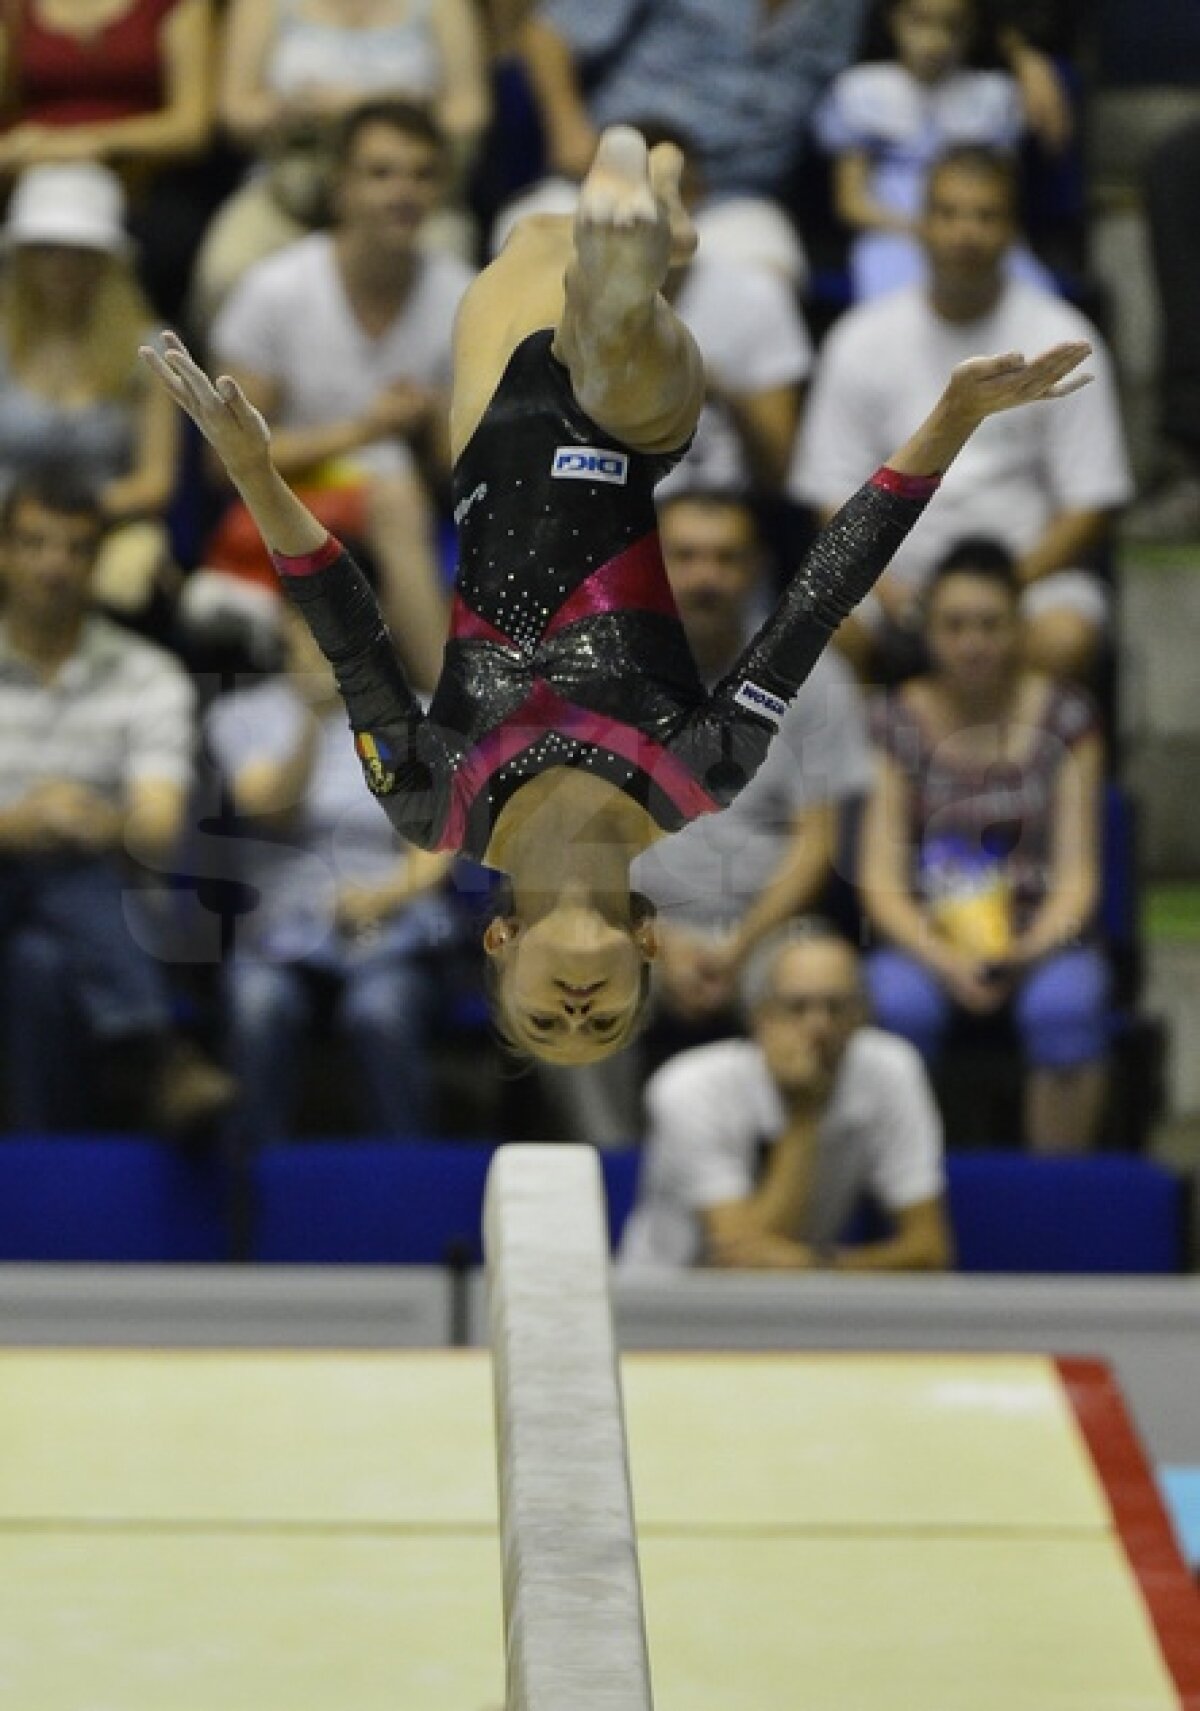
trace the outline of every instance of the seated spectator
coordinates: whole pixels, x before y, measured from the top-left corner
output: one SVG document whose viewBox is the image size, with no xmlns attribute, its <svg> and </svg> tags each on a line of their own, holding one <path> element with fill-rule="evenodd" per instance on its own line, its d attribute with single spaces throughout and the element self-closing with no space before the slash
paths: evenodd
<svg viewBox="0 0 1200 1711">
<path fill-rule="evenodd" d="M 419 231 L 440 198 L 446 156 L 441 134 L 421 108 L 382 100 L 354 109 L 341 137 L 335 226 L 293 243 L 251 270 L 227 302 L 212 331 L 214 361 L 234 376 L 271 425 L 275 464 L 327 526 L 364 544 L 380 570 L 382 600 L 416 686 L 431 690 L 439 671 L 449 608 L 435 555 L 433 495 L 449 481 L 448 398 L 452 322 L 472 272 L 454 257 L 422 251 Z M 249 575 L 274 589 L 275 573 L 244 506 L 235 502 L 204 554 L 207 565 Z"/>
<path fill-rule="evenodd" d="M 320 1014 L 332 1011 L 334 1028 L 352 1047 L 368 1123 L 379 1132 L 397 1136 L 429 1134 L 432 1120 L 430 1050 L 434 1027 L 443 1010 L 436 953 L 448 940 L 452 924 L 443 884 L 452 858 L 404 847 L 367 792 L 334 677 L 299 613 L 281 602 L 286 651 L 284 674 L 218 699 L 208 714 L 207 733 L 214 757 L 231 784 L 235 811 L 253 834 L 239 842 L 240 876 L 258 897 L 254 910 L 239 920 L 236 944 L 224 970 L 229 1061 L 242 1087 L 236 1118 L 254 1144 L 283 1139 L 290 1133 L 303 1080 L 296 1073 Z"/>
<path fill-rule="evenodd" d="M 700 166 L 713 203 L 700 222 L 705 244 L 747 262 L 777 268 L 795 286 L 803 280 L 804 260 L 795 228 L 781 204 L 810 127 L 817 100 L 828 83 L 854 56 L 867 7 L 865 0 L 691 0 L 546 0 L 526 22 L 520 40 L 546 142 L 547 163 L 551 174 L 578 182 L 584 175 L 603 126 L 652 120 L 674 131 L 697 134 L 702 148 Z M 1005 55 L 1029 96 L 1039 129 L 1062 133 L 1066 106 L 1054 71 L 1017 28 L 1010 27 L 1002 37 Z"/>
<path fill-rule="evenodd" d="M 0 283 L 0 495 L 16 480 L 49 461 L 69 460 L 79 477 L 97 489 L 106 527 L 91 585 L 92 598 L 123 615 L 145 616 L 174 577 L 164 519 L 175 478 L 180 431 L 170 404 L 148 380 L 136 352 L 151 330 L 152 314 L 132 273 L 120 181 L 103 165 L 82 164 L 33 167 L 18 180 L 3 232 L 6 260 Z"/>
<path fill-rule="evenodd" d="M 15 939 L 37 934 L 39 965 L 63 968 L 75 1027 L 101 1055 L 108 1078 L 106 1115 L 174 1131 L 188 1130 L 227 1110 L 234 1091 L 231 1080 L 175 1034 L 165 972 L 139 927 L 133 887 L 138 869 L 168 870 L 182 830 L 192 763 L 192 686 L 173 658 L 89 610 L 89 585 L 104 525 L 100 503 L 66 476 L 21 477 L 0 508 L 0 558 L 5 598 L 0 624 L 0 935 L 6 960 Z M 24 1102 L 9 1109 L 12 1120 L 34 1130 L 45 1123 L 39 1068 L 54 1076 L 54 1055 L 27 989 L 24 1002 L 8 1005 L 2 1018 L 6 1058 L 23 1067 L 19 1082 Z"/>
<path fill-rule="evenodd" d="M 860 301 L 921 281 L 926 263 L 919 237 L 926 176 L 931 165 L 949 146 L 970 143 L 1015 151 L 1027 126 L 1018 83 L 1007 71 L 970 69 L 966 62 L 972 39 L 981 27 L 976 0 L 891 0 L 885 11 L 894 54 L 890 61 L 859 64 L 837 75 L 818 108 L 813 125 L 818 142 L 834 159 L 834 199 L 837 216 L 854 234 L 849 257 L 853 298 Z M 1025 247 L 1013 245 L 1006 258 L 1007 273 L 1053 290 L 1053 278 Z"/>
<path fill-rule="evenodd" d="M 1090 670 L 1110 622 L 1108 592 L 1092 568 L 1110 541 L 1114 515 L 1132 491 L 1110 358 L 1096 330 L 1079 312 L 1050 294 L 1007 276 L 1004 263 L 1016 235 L 1016 184 L 1011 160 L 991 151 L 965 147 L 945 154 L 929 176 L 924 231 L 929 280 L 848 312 L 833 329 L 823 349 L 794 466 L 791 492 L 828 517 L 885 457 L 895 435 L 910 431 L 937 395 L 940 374 L 971 351 L 1035 349 L 1061 341 L 1089 339 L 1094 383 L 1050 411 L 1023 411 L 988 422 L 945 476 L 937 505 L 914 529 L 872 595 L 839 629 L 838 642 L 865 675 L 884 667 L 919 626 L 918 601 L 932 569 L 953 541 L 967 534 L 994 534 L 1015 553 L 1029 663 L 1059 678 L 1082 678 Z"/>
<path fill-rule="evenodd" d="M 919 1059 L 907 1044 L 866 1025 L 859 966 L 852 947 L 818 922 L 795 921 L 762 943 L 747 969 L 742 988 L 751 1036 L 698 1047 L 669 1061 L 648 1083 L 646 1148 L 638 1200 L 624 1233 L 619 1256 L 623 1267 L 664 1269 L 703 1264 L 726 1268 L 877 1271 L 936 1270 L 949 1264 L 951 1245 L 944 1205 L 941 1123 Z M 871 1199 L 893 1226 L 885 1239 L 858 1247 L 837 1245 L 863 1199 Z"/>
<path fill-rule="evenodd" d="M 578 183 L 588 169 L 601 129 L 616 122 L 650 121 L 683 134 L 695 133 L 702 150 L 699 165 L 715 211 L 701 226 L 707 248 L 778 269 L 793 286 L 803 282 L 805 264 L 798 236 L 781 203 L 789 173 L 799 153 L 814 100 L 827 80 L 853 55 L 865 0 L 813 7 L 808 0 L 777 0 L 763 17 L 757 0 L 739 0 L 719 8 L 678 0 L 653 5 L 637 0 L 597 7 L 584 0 L 548 0 L 528 20 L 519 39 L 546 142 L 547 164 L 552 175 Z"/>
<path fill-rule="evenodd" d="M 869 789 L 871 774 L 861 696 L 843 663 L 827 650 L 792 703 L 757 775 L 728 809 L 697 821 L 635 860 L 630 878 L 659 908 L 658 999 L 675 1021 L 698 1027 L 719 1018 L 732 1024 L 738 979 L 755 945 L 790 917 L 811 909 L 821 899 L 833 871 L 841 807 Z M 660 539 L 666 568 L 688 642 L 706 687 L 717 683 L 736 661 L 755 628 L 765 565 L 752 511 L 736 494 L 694 492 L 665 499 L 659 506 Z"/>
<path fill-rule="evenodd" d="M 174 319 L 183 301 L 192 260 L 220 178 L 194 169 L 211 143 L 213 0 L 109 0 L 102 6 L 47 0 L 11 0 L 2 13 L 4 116 L 0 123 L 0 176 L 13 175 L 32 166 L 70 162 L 102 162 L 120 173 L 134 199 L 134 224 L 143 279 L 160 315 Z"/>
<path fill-rule="evenodd" d="M 490 94 L 482 29 L 471 0 L 375 0 L 367 7 L 342 0 L 233 0 L 226 28 L 219 85 L 218 114 L 230 136 L 259 160 L 247 183 L 223 206 L 209 230 L 198 262 L 194 306 L 196 318 L 206 326 L 247 267 L 328 220 L 332 158 L 337 126 L 351 108 L 365 100 L 391 95 L 428 107 L 446 139 L 449 157 L 445 204 L 425 224 L 421 241 L 430 248 L 446 247 L 468 260 L 474 255 L 474 232 L 461 206 L 463 190 L 489 113 Z"/>
<path fill-rule="evenodd" d="M 656 489 L 660 497 L 684 489 L 754 490 L 761 494 L 778 494 L 788 471 L 800 414 L 804 386 L 812 366 L 812 344 L 794 292 L 775 270 L 755 266 L 732 254 L 712 251 L 703 238 L 693 254 L 669 273 L 662 291 L 694 336 L 703 358 L 707 380 L 705 404 L 689 451 Z M 690 139 L 652 125 L 638 125 L 650 147 L 669 141 L 682 150 L 686 163 L 681 189 L 688 212 L 701 226 L 704 194 Z M 538 199 L 538 211 L 573 215 L 578 199 L 578 185 L 559 180 L 552 194 L 544 192 Z M 522 214 L 519 204 L 502 213 L 492 235 L 498 250 Z"/>
<path fill-rule="evenodd" d="M 1093 932 L 1098 893 L 1103 748 L 1092 707 L 1081 693 L 1020 665 L 1017 577 L 1012 557 L 994 541 L 962 542 L 939 567 L 929 591 L 926 630 L 932 669 L 882 701 L 877 713 L 878 774 L 864 824 L 861 883 L 867 918 L 887 945 L 868 960 L 868 978 L 875 1017 L 881 1026 L 912 1041 L 930 1063 L 936 1061 L 954 1017 L 1011 1016 L 1027 1067 L 1025 1134 L 1037 1152 L 1082 1151 L 1094 1141 L 1106 1087 L 1109 973 Z"/>
<path fill-rule="evenodd" d="M 1128 514 L 1125 533 L 1133 540 L 1147 542 L 1200 540 L 1200 326 L 1197 321 L 1197 304 L 1200 300 L 1200 224 L 1195 217 L 1200 191 L 1200 121 L 1175 131 L 1155 149 L 1146 169 L 1146 210 L 1162 320 L 1158 388 L 1162 433 L 1179 462 L 1178 472 Z"/>
</svg>

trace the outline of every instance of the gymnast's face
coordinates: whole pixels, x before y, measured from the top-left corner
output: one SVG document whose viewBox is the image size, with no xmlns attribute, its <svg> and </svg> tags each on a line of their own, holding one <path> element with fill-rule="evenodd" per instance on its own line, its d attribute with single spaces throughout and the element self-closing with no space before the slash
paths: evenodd
<svg viewBox="0 0 1200 1711">
<path fill-rule="evenodd" d="M 612 919 L 596 907 L 581 903 L 560 903 L 528 925 L 515 916 L 493 919 L 485 932 L 484 947 L 497 966 L 497 1010 L 501 1027 L 514 1044 L 544 1061 L 577 1065 L 599 1059 L 620 1048 L 628 1039 L 643 1001 L 646 965 L 658 952 L 653 925 L 649 920 L 636 925 Z"/>
</svg>

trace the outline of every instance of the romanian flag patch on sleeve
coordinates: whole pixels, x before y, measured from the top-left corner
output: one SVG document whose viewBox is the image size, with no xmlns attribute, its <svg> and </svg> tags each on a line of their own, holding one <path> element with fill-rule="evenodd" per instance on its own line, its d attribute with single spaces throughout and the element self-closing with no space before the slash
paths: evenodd
<svg viewBox="0 0 1200 1711">
<path fill-rule="evenodd" d="M 391 751 L 384 740 L 368 732 L 356 732 L 355 745 L 371 792 L 376 795 L 388 794 L 395 786 L 395 773 Z"/>
</svg>

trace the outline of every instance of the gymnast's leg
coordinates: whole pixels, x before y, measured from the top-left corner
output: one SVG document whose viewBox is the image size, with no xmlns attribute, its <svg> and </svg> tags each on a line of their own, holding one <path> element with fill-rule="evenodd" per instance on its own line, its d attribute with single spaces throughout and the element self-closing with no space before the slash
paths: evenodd
<svg viewBox="0 0 1200 1711">
<path fill-rule="evenodd" d="M 648 154 L 641 135 L 625 126 L 604 133 L 573 218 L 543 215 L 519 223 L 501 253 L 471 286 L 458 317 L 451 422 L 452 449 L 456 458 L 482 416 L 514 349 L 534 330 L 555 328 L 554 353 L 567 367 L 577 401 L 599 426 L 636 451 L 673 451 L 685 442 L 695 425 L 704 393 L 703 365 L 693 340 L 659 291 L 670 264 L 693 250 L 696 236 L 678 195 L 682 155 L 667 144 Z"/>
<path fill-rule="evenodd" d="M 693 340 L 661 293 L 676 240 L 673 225 L 682 160 L 677 150 L 657 151 L 652 163 L 639 133 L 621 126 L 604 134 L 582 191 L 573 230 L 573 252 L 564 281 L 564 307 L 557 328 L 553 351 L 568 366 L 576 398 L 592 418 L 618 438 L 644 451 L 673 451 L 691 434 L 703 398 L 703 367 Z"/>
</svg>

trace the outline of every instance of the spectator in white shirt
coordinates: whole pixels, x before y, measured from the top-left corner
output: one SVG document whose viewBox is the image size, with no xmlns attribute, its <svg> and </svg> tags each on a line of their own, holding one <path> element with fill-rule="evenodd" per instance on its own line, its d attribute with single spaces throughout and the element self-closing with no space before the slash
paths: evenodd
<svg viewBox="0 0 1200 1711">
<path fill-rule="evenodd" d="M 382 599 L 413 682 L 431 691 L 440 666 L 449 609 L 433 545 L 433 496 L 449 477 L 448 405 L 453 321 L 473 272 L 455 257 L 424 252 L 420 240 L 424 222 L 440 203 L 446 164 L 445 142 L 427 114 L 402 102 L 382 100 L 358 107 L 346 122 L 339 158 L 336 225 L 301 239 L 251 269 L 231 295 L 214 325 L 211 343 L 216 363 L 233 376 L 271 424 L 273 455 L 282 475 L 299 484 L 309 505 L 327 526 L 364 542 L 379 568 Z M 234 506 L 231 518 L 205 556 L 217 568 L 241 569 L 274 588 L 274 573 L 242 506 Z M 251 555 L 246 565 L 229 556 L 233 548 Z"/>
<path fill-rule="evenodd" d="M 828 517 L 881 461 L 897 435 L 908 432 L 935 398 L 941 373 L 971 352 L 1037 349 L 1059 341 L 1087 338 L 1094 348 L 1088 366 L 1095 382 L 1051 411 L 1027 410 L 991 420 L 947 473 L 937 502 L 916 526 L 872 595 L 841 627 L 838 642 L 865 674 L 887 657 L 888 644 L 918 628 L 920 593 L 935 564 L 959 537 L 986 534 L 1002 541 L 1017 556 L 1029 664 L 1058 678 L 1086 677 L 1104 635 L 1108 617 L 1107 591 L 1092 569 L 1109 538 L 1115 514 L 1133 493 L 1110 359 L 1094 327 L 1070 304 L 1006 275 L 1005 261 L 1016 235 L 1016 182 L 1008 157 L 972 147 L 951 149 L 932 170 L 928 183 L 923 236 L 929 263 L 929 284 L 905 289 L 850 311 L 834 328 L 823 350 L 792 472 L 790 491 Z"/>
<path fill-rule="evenodd" d="M 819 922 L 798 920 L 764 942 L 748 966 L 742 989 L 752 1035 L 682 1053 L 657 1072 L 647 1087 L 648 1130 L 639 1197 L 623 1236 L 619 1259 L 625 1267 L 669 1269 L 706 1264 L 726 1268 L 883 1271 L 943 1269 L 950 1261 L 951 1241 L 943 1203 L 944 1181 L 941 1126 L 920 1059 L 908 1044 L 866 1025 L 859 964 L 851 946 Z M 871 1198 L 891 1223 L 890 1235 L 856 1247 L 837 1244 L 863 1198 Z"/>
</svg>

